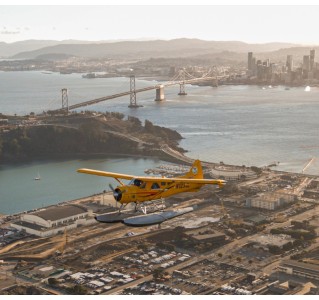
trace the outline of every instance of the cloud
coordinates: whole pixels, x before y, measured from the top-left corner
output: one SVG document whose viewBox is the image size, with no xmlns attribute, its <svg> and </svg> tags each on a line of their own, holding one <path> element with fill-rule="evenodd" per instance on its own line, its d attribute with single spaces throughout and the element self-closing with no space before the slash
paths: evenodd
<svg viewBox="0 0 319 300">
<path fill-rule="evenodd" d="M 2 34 L 9 35 L 20 34 L 20 31 L 14 31 L 4 30 L 0 32 Z"/>
</svg>

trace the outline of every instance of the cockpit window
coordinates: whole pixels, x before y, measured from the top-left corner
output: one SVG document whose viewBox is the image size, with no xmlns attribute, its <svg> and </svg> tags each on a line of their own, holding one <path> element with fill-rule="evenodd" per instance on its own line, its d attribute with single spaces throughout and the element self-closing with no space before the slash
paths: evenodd
<svg viewBox="0 0 319 300">
<path fill-rule="evenodd" d="M 129 184 L 132 185 L 134 185 L 138 187 L 142 185 L 143 181 L 138 179 L 132 179 Z"/>
</svg>

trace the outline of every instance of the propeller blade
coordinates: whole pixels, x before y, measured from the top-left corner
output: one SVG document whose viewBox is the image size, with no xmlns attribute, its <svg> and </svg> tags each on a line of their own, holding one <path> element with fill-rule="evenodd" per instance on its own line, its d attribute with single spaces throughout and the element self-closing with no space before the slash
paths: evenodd
<svg viewBox="0 0 319 300">
<path fill-rule="evenodd" d="M 110 189 L 112 190 L 115 201 L 116 208 L 117 206 L 117 199 L 119 195 L 120 194 L 116 191 L 115 191 L 114 187 L 110 184 L 109 185 Z"/>
<path fill-rule="evenodd" d="M 115 190 L 111 184 L 109 184 L 110 189 L 114 192 L 114 190 Z"/>
</svg>

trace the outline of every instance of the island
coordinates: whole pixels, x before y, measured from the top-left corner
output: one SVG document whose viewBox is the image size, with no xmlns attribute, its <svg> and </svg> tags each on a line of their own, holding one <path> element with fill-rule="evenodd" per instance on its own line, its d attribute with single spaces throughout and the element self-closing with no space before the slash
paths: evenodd
<svg viewBox="0 0 319 300">
<path fill-rule="evenodd" d="M 130 115 L 126 119 L 124 114 L 113 112 L 99 113 L 101 112 L 75 112 L 70 114 L 46 114 L 36 115 L 32 113 L 26 116 L 12 116 L 0 115 L 0 163 L 4 163 L 40 159 L 64 158 L 104 156 L 114 154 L 137 156 L 156 156 L 161 158 L 170 160 L 163 149 L 169 149 L 183 153 L 187 151 L 177 146 L 182 137 L 177 131 L 155 125 L 151 121 L 145 120 L 144 124 L 137 118 Z"/>
</svg>

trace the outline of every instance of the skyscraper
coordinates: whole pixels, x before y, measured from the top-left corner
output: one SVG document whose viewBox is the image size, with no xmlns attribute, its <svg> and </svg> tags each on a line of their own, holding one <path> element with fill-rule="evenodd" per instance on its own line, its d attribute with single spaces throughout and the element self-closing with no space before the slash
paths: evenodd
<svg viewBox="0 0 319 300">
<path fill-rule="evenodd" d="M 315 51 L 313 48 L 311 51 L 310 49 L 310 71 L 313 71 L 314 65 Z"/>
<path fill-rule="evenodd" d="M 310 70 L 310 56 L 308 55 L 304 55 L 303 58 L 303 66 L 302 68 L 304 73 L 308 73 Z"/>
<path fill-rule="evenodd" d="M 286 68 L 287 66 L 288 72 L 291 72 L 293 69 L 293 56 L 291 55 L 287 55 Z"/>
<path fill-rule="evenodd" d="M 253 52 L 248 52 L 248 71 L 252 71 L 253 66 L 252 63 L 253 56 Z"/>
</svg>

